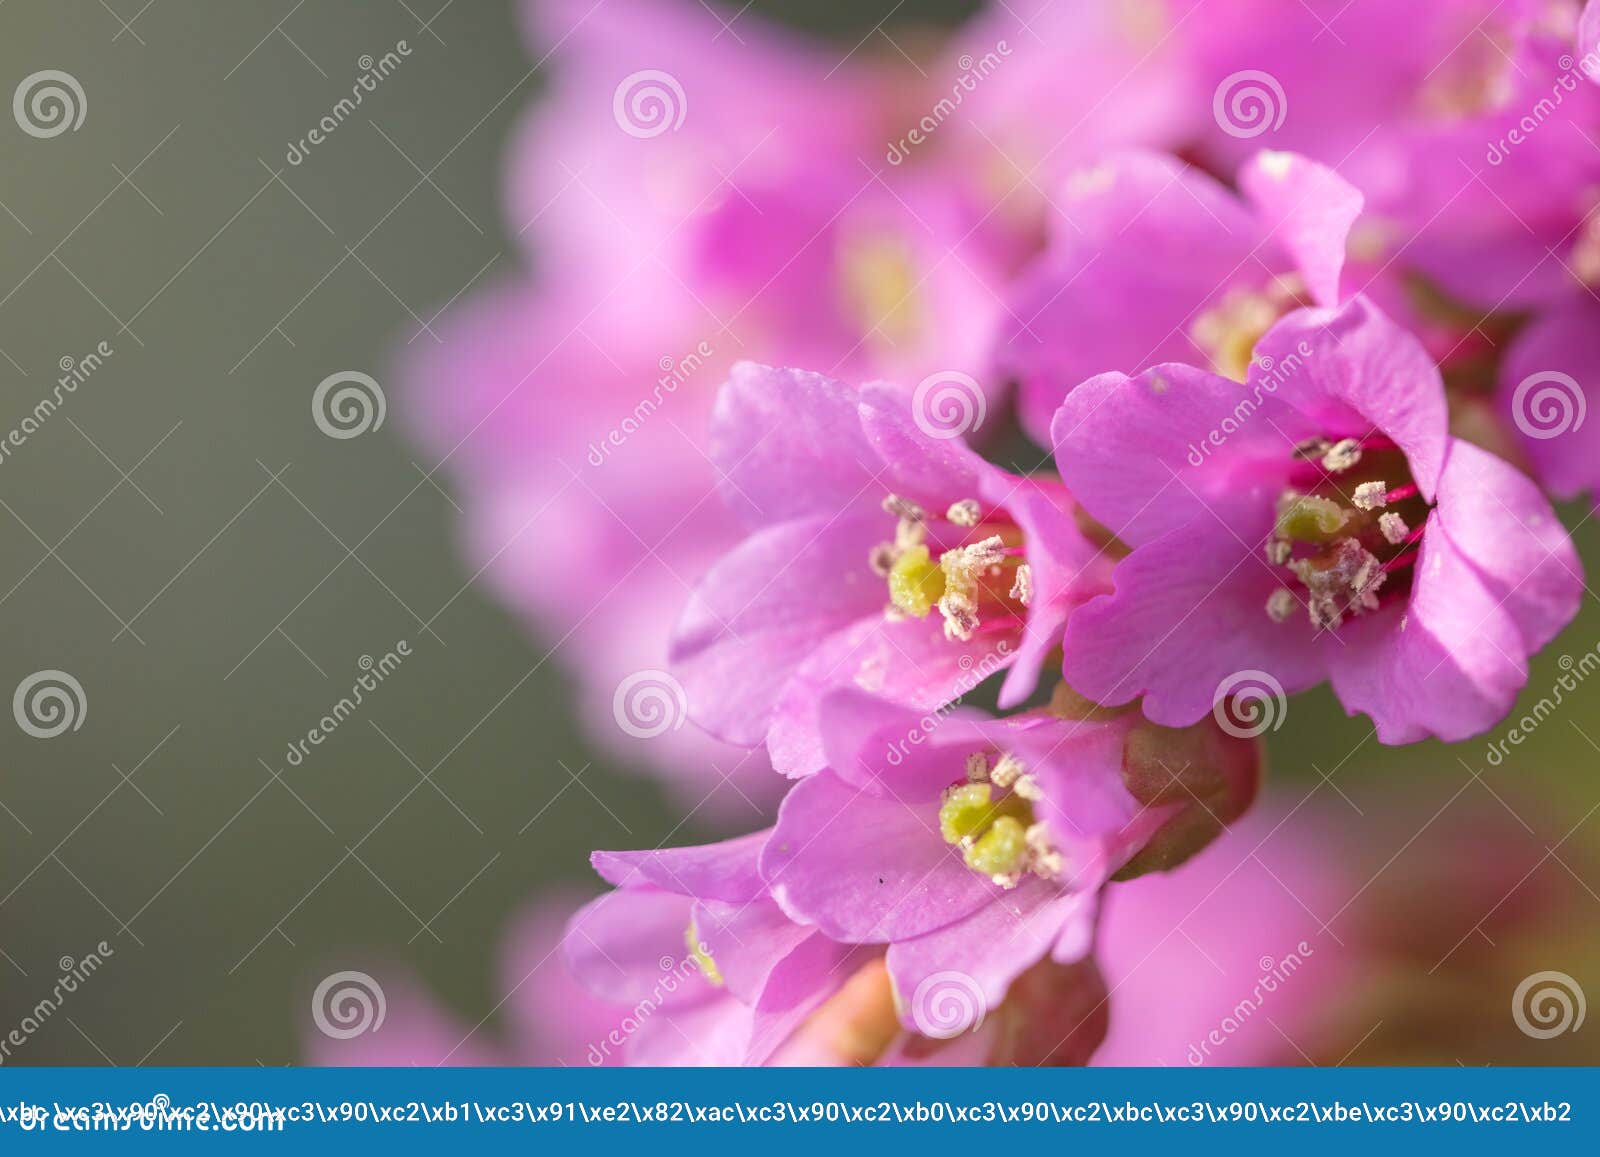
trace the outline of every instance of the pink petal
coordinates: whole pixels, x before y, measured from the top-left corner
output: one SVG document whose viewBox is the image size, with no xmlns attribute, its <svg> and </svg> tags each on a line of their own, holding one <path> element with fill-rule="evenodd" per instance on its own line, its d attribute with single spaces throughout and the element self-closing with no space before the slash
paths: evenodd
<svg viewBox="0 0 1600 1157">
<path fill-rule="evenodd" d="M 1246 671 L 1268 672 L 1290 693 L 1310 687 L 1326 674 L 1306 616 L 1275 623 L 1265 611 L 1269 595 L 1283 583 L 1260 553 L 1272 516 L 1269 508 L 1253 523 L 1226 527 L 1209 513 L 1140 547 L 1120 563 L 1115 573 L 1116 593 L 1086 603 L 1068 622 L 1065 637 L 1065 677 L 1079 692 L 1102 704 L 1122 704 L 1144 695 L 1143 711 L 1150 720 L 1168 726 L 1187 726 L 1211 713 L 1216 688 L 1229 676 Z"/>
<path fill-rule="evenodd" d="M 862 618 L 878 618 L 888 597 L 883 581 L 869 569 L 870 550 L 893 535 L 893 520 L 880 509 L 846 513 L 836 512 L 798 518 L 757 531 L 720 560 L 701 580 L 679 618 L 672 643 L 672 671 L 684 686 L 691 718 L 714 735 L 734 743 L 756 745 L 762 742 L 785 684 L 822 638 Z"/>
<path fill-rule="evenodd" d="M 1003 1001 L 1012 981 L 1051 951 L 1067 924 L 1081 921 L 1093 926 L 1094 897 L 1067 893 L 1047 882 L 1032 876 L 964 918 L 926 935 L 897 941 L 888 948 L 887 963 L 896 989 L 902 1024 L 909 1030 L 936 1036 L 927 1030 L 970 1031 Z"/>
<path fill-rule="evenodd" d="M 1363 712 L 1372 718 L 1379 742 L 1398 746 L 1435 736 L 1450 743 L 1489 729 L 1507 712 L 1527 677 L 1526 651 L 1515 624 L 1473 566 L 1442 529 L 1430 528 L 1423 538 L 1409 601 L 1374 615 L 1346 621 L 1338 630 L 1338 643 L 1326 649 L 1333 689 L 1349 713 Z"/>
<path fill-rule="evenodd" d="M 1339 304 L 1339 285 L 1349 230 L 1363 209 L 1363 195 L 1331 169 L 1298 154 L 1263 151 L 1251 158 L 1239 171 L 1240 186 L 1259 212 L 1265 230 L 1289 253 L 1305 280 L 1314 302 L 1325 307 Z"/>
<path fill-rule="evenodd" d="M 1383 314 L 1370 300 L 1359 296 L 1338 309 L 1297 310 L 1278 322 L 1258 343 L 1248 379 L 1254 388 L 1273 382 L 1277 400 L 1297 409 L 1322 437 L 1360 437 L 1375 431 L 1388 436 L 1405 451 L 1415 480 L 1425 497 L 1431 498 L 1442 467 L 1447 438 L 1447 404 L 1437 366 L 1418 340 Z"/>
<path fill-rule="evenodd" d="M 793 919 L 816 925 L 828 937 L 854 943 L 880 943 L 920 935 L 956 920 L 991 900 L 1002 890 L 966 867 L 958 850 L 944 842 L 938 829 L 938 804 L 924 801 L 910 804 L 861 794 L 825 771 L 794 786 L 780 809 L 779 820 L 761 863 L 774 897 Z"/>
<path fill-rule="evenodd" d="M 709 845 L 640 851 L 596 851 L 590 860 L 601 877 L 620 888 L 637 888 L 649 885 L 677 895 L 706 900 L 749 902 L 764 893 L 758 870 L 760 851 L 771 831 L 763 831 Z"/>
<path fill-rule="evenodd" d="M 1453 440 L 1439 484 L 1438 505 L 1432 517 L 1438 518 L 1445 534 L 1476 570 L 1518 630 L 1525 651 L 1531 655 L 1553 639 L 1576 615 L 1584 591 L 1583 568 L 1567 532 L 1542 492 L 1524 474 L 1474 444 Z"/>
<path fill-rule="evenodd" d="M 946 640 L 936 614 L 926 618 L 889 622 L 881 615 L 832 636 L 820 644 L 795 675 L 781 697 L 767 739 L 774 768 L 791 777 L 809 775 L 827 765 L 818 714 L 821 701 L 834 690 L 851 686 L 891 702 L 921 711 L 932 711 L 971 691 L 984 673 L 1002 670 L 1016 659 L 1016 634 L 980 629 L 969 642 Z"/>
<path fill-rule="evenodd" d="M 696 977 L 678 978 L 674 990 L 662 997 L 663 979 L 677 976 L 677 968 L 686 956 L 685 930 L 689 927 L 692 903 L 688 898 L 652 889 L 626 889 L 609 892 L 580 909 L 569 923 L 563 946 L 568 968 L 595 995 L 614 1004 L 631 1007 L 642 1000 L 691 1001 L 705 997 L 711 986 Z"/>
<path fill-rule="evenodd" d="M 1135 373 L 1158 363 L 1193 359 L 1197 353 L 1187 331 L 1208 302 L 1241 285 L 1255 285 L 1264 271 L 1251 256 L 1263 234 L 1237 197 L 1211 178 L 1169 156 L 1131 151 L 1078 171 L 1054 194 L 1069 222 L 1057 227 L 1047 255 L 1020 277 L 1011 302 L 1011 321 L 997 350 L 997 360 L 1022 380 L 1021 417 L 1030 434 L 1044 441 L 1056 406 L 1084 379 L 1109 371 Z"/>
<path fill-rule="evenodd" d="M 817 514 L 836 515 L 857 504 L 876 505 L 882 496 L 871 488 L 871 480 L 882 470 L 878 458 L 862 433 L 855 390 L 824 375 L 739 362 L 719 395 L 712 420 L 711 456 L 720 472 L 723 497 L 747 525 L 755 527 Z"/>
<path fill-rule="evenodd" d="M 1516 336 L 1506 353 L 1501 369 L 1497 400 L 1504 418 L 1523 435 L 1519 441 L 1540 481 L 1559 498 L 1571 498 L 1587 491 L 1600 491 L 1600 412 L 1589 413 L 1600 405 L 1600 307 L 1588 295 L 1574 294 L 1571 304 L 1541 312 Z"/>
<path fill-rule="evenodd" d="M 1269 391 L 1250 392 L 1247 386 L 1187 365 L 1172 362 L 1133 377 L 1111 372 L 1082 383 L 1062 404 L 1052 424 L 1052 439 L 1062 479 L 1073 496 L 1120 540 L 1137 546 L 1198 517 L 1250 508 L 1271 509 L 1295 441 L 1315 431 Z"/>
</svg>

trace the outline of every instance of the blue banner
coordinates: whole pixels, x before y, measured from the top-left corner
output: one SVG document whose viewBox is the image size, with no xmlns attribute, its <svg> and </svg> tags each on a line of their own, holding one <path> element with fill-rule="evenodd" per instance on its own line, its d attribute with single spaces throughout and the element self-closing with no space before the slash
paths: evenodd
<svg viewBox="0 0 1600 1157">
<path fill-rule="evenodd" d="M 294 1146 L 297 1152 L 322 1152 L 356 1143 L 412 1151 L 526 1152 L 552 1143 L 600 1151 L 756 1145 L 844 1144 L 855 1150 L 912 1139 L 962 1146 L 1093 1143 L 1144 1148 L 1272 1142 L 1347 1155 L 1352 1144 L 1389 1150 L 1419 1145 L 1577 1144 L 1592 1152 L 1600 1119 L 1600 1069 L 1449 1069 L 1309 1070 L 916 1069 L 876 1070 L 274 1069 L 0 1070 L 0 1153 L 43 1147 L 151 1150 Z"/>
</svg>

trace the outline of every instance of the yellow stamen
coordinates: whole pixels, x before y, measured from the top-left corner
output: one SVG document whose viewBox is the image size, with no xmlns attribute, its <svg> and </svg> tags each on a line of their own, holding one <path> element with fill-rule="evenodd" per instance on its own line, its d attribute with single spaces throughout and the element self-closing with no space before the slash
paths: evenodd
<svg viewBox="0 0 1600 1157">
<path fill-rule="evenodd" d="M 916 545 L 905 550 L 890 568 L 887 580 L 891 603 L 904 613 L 919 618 L 927 616 L 945 592 L 945 577 L 940 565 L 932 560 L 926 545 Z"/>
</svg>

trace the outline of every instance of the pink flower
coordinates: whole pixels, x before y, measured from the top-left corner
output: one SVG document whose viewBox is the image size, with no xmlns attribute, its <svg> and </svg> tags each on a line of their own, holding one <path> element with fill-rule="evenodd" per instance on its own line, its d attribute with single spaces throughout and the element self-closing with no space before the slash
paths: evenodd
<svg viewBox="0 0 1600 1157">
<path fill-rule="evenodd" d="M 1362 196 L 1329 169 L 1292 153 L 1257 153 L 1238 173 L 1242 197 L 1175 158 L 1146 153 L 1119 153 L 1064 180 L 1047 252 L 1017 281 L 998 358 L 1021 379 L 1020 416 L 1030 431 L 1044 441 L 1055 409 L 1070 388 L 1094 374 L 1114 369 L 1132 373 L 1166 361 L 1186 361 L 1242 381 L 1257 340 L 1281 315 L 1303 304 L 1337 305 L 1348 232 L 1362 209 Z"/>
<path fill-rule="evenodd" d="M 566 936 L 566 955 L 573 973 L 600 999 L 619 1010 L 618 1026 L 602 1038 L 605 1057 L 639 1065 L 896 1065 L 1002 1063 L 1083 1063 L 1104 1032 L 1103 990 L 1092 964 L 1041 968 L 1031 973 L 1008 1004 L 996 1004 L 992 1020 L 974 1003 L 965 1020 L 951 1019 L 947 1001 L 974 996 L 963 989 L 920 997 L 941 1000 L 939 1019 L 901 1024 L 898 999 L 880 950 L 832 940 L 815 926 L 795 922 L 773 901 L 757 869 L 768 831 L 715 845 L 649 852 L 595 853 L 594 866 L 618 888 L 577 913 Z"/>
<path fill-rule="evenodd" d="M 539 291 L 504 286 L 484 293 L 436 325 L 443 345 L 419 338 L 408 373 L 412 404 L 406 412 L 419 441 L 453 472 L 471 578 L 479 579 L 538 628 L 544 641 L 529 665 L 565 665 L 578 671 L 577 696 L 593 739 L 631 763 L 665 772 L 688 803 L 741 814 L 771 776 L 765 761 L 684 725 L 681 713 L 643 735 L 618 725 L 617 692 L 633 675 L 665 668 L 673 615 L 692 590 L 692 579 L 738 538 L 739 525 L 715 498 L 703 448 L 711 387 L 725 372 L 725 362 L 683 346 L 683 359 L 663 371 L 658 352 L 681 339 L 650 315 L 630 319 L 610 310 L 584 316 Z"/>
<path fill-rule="evenodd" d="M 1600 152 L 1593 143 L 1593 126 L 1600 122 L 1599 60 L 1600 6 L 1572 0 L 1422 0 L 1402 5 L 1375 0 L 1280 5 L 1271 0 L 1220 0 L 1192 28 L 1189 59 L 1199 98 L 1216 90 L 1217 128 L 1187 154 L 1226 172 L 1243 150 L 1260 144 L 1297 149 L 1335 168 L 1365 192 L 1369 213 L 1358 230 L 1359 248 L 1389 279 L 1425 277 L 1428 289 L 1417 318 L 1397 313 L 1416 329 L 1423 319 L 1434 334 L 1429 344 L 1468 411 L 1495 390 L 1507 450 L 1525 458 L 1539 481 L 1563 497 L 1600 489 L 1600 426 L 1582 427 L 1581 415 L 1600 378 L 1600 348 L 1580 337 L 1600 326 L 1595 290 L 1600 283 Z"/>
<path fill-rule="evenodd" d="M 672 669 L 686 687 L 691 717 L 731 743 L 767 744 L 776 768 L 790 775 L 805 775 L 823 767 L 816 706 L 830 688 L 854 686 L 919 710 L 936 709 L 1003 669 L 1002 706 L 1016 705 L 1030 695 L 1073 607 L 1104 588 L 1110 564 L 1077 527 L 1071 496 L 1053 479 L 1016 477 L 988 463 L 931 421 L 934 410 L 878 385 L 856 391 L 821 375 L 740 364 L 723 391 L 713 423 L 712 456 L 724 478 L 723 492 L 747 529 L 748 536 L 705 575 L 677 627 Z"/>
<path fill-rule="evenodd" d="M 414 342 L 408 358 L 411 427 L 455 479 L 472 569 L 538 629 L 563 662 L 576 668 L 586 717 L 596 737 L 629 760 L 665 771 L 695 804 L 710 790 L 725 811 L 760 793 L 765 761 L 681 726 L 641 740 L 612 721 L 615 691 L 631 676 L 665 667 L 670 629 L 697 576 L 738 539 L 739 526 L 718 500 L 703 437 L 715 389 L 742 348 L 801 363 L 907 375 L 961 367 L 983 379 L 1003 253 L 993 252 L 959 192 L 921 167 L 881 179 L 885 97 L 898 78 L 746 17 L 734 36 L 700 6 L 649 0 L 582 1 L 527 7 L 533 49 L 555 80 L 533 109 L 508 165 L 508 225 L 532 247 L 538 277 L 476 292 Z"/>
<path fill-rule="evenodd" d="M 684 320 L 686 337 L 853 377 L 879 374 L 916 380 L 932 371 L 956 369 L 981 377 L 1009 256 L 1006 239 L 978 227 L 955 166 L 886 166 L 885 143 L 922 102 L 922 78 L 904 61 L 837 52 L 747 14 L 732 32 L 709 10 L 660 0 L 563 1 L 532 11 L 536 53 L 553 55 L 555 87 L 532 111 L 511 176 L 511 215 L 535 248 L 535 260 L 560 272 L 550 283 L 586 310 L 618 297 L 629 314 L 671 312 Z"/>
<path fill-rule="evenodd" d="M 1261 339 L 1247 386 L 1182 364 L 1161 365 L 1140 375 L 1104 374 L 1072 391 L 1054 420 L 1054 445 L 1065 480 L 1091 513 L 1132 550 L 1115 571 L 1115 592 L 1077 610 L 1065 629 L 1065 676 L 1076 689 L 1100 703 L 1121 704 L 1143 695 L 1144 712 L 1156 722 L 1179 726 L 1205 717 L 1224 682 L 1237 673 L 1263 673 L 1291 693 L 1328 679 L 1347 710 L 1372 716 L 1381 742 L 1405 744 L 1432 734 L 1451 741 L 1481 732 L 1502 716 L 1527 678 L 1527 660 L 1575 614 L 1583 585 L 1576 553 L 1547 501 L 1528 479 L 1486 451 L 1450 436 L 1439 373 L 1417 342 L 1361 297 L 1341 308 L 1290 313 Z"/>
<path fill-rule="evenodd" d="M 1101 890 L 1108 880 L 1173 866 L 1203 846 L 1247 807 L 1256 790 L 1259 755 L 1254 743 L 1228 737 L 1213 722 L 1181 733 L 1153 727 L 1134 714 L 1079 716 L 1069 698 L 1051 709 L 996 720 L 962 709 L 936 719 L 844 690 L 825 701 L 822 721 L 830 767 L 792 787 L 761 857 L 761 873 L 784 912 L 839 942 L 888 945 L 886 960 L 907 1029 L 926 1013 L 912 996 L 951 972 L 968 979 L 986 1009 L 999 1006 L 1018 977 L 1045 958 L 1064 965 L 1082 961 L 1091 951 Z"/>
<path fill-rule="evenodd" d="M 595 868 L 618 889 L 590 903 L 572 919 L 564 946 L 570 970 L 594 995 L 615 1007 L 633 1010 L 634 1024 L 612 1048 L 625 1047 L 630 1064 L 765 1064 L 794 1030 L 833 992 L 849 949 L 789 921 L 769 898 L 756 866 L 766 832 L 716 845 L 651 852 L 594 854 Z"/>
</svg>

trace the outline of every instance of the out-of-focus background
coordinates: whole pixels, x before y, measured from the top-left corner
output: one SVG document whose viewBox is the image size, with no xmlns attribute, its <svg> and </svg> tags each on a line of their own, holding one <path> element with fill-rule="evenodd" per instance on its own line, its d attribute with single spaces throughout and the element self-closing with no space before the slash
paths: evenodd
<svg viewBox="0 0 1600 1157">
<path fill-rule="evenodd" d="M 408 967 L 467 1025 L 500 1020 L 496 952 L 506 923 L 541 889 L 594 887 L 584 861 L 590 848 L 688 842 L 757 826 L 761 816 L 737 796 L 685 818 L 652 780 L 609 763 L 579 733 L 559 656 L 493 602 L 459 548 L 450 483 L 408 444 L 402 396 L 389 390 L 383 426 L 355 439 L 328 438 L 313 421 L 312 392 L 335 373 L 390 381 L 398 350 L 430 341 L 441 309 L 525 261 L 499 203 L 506 139 L 543 82 L 505 3 L 459 0 L 256 0 L 10 0 L 0 8 L 0 91 L 45 68 L 79 81 L 87 111 L 80 129 L 42 140 L 0 122 L 0 432 L 19 431 L 0 457 L 0 700 L 38 672 L 68 672 L 81 688 L 73 730 L 38 740 L 0 712 L 0 1038 L 91 952 L 104 962 L 5 1057 L 6 1064 L 281 1064 L 298 1060 L 313 987 L 333 971 Z M 1539 969 L 1593 973 L 1600 901 L 1585 863 L 1600 853 L 1600 686 L 1584 686 L 1525 743 L 1491 764 L 1485 743 L 1384 750 L 1322 692 L 1296 701 L 1292 726 L 1272 735 L 1273 772 L 1288 806 L 1313 793 L 1331 854 L 1360 881 L 1351 904 L 1382 896 L 1398 929 L 1425 925 L 1435 899 L 1501 852 L 1460 817 L 1487 811 L 1536 852 L 1470 897 L 1485 910 L 1473 940 L 1491 941 L 1493 921 L 1559 891 L 1566 918 L 1518 929 L 1509 983 L 1463 996 L 1509 1004 L 1516 979 Z M 1455 1040 L 1500 1032 L 1424 1012 L 1441 986 L 1435 961 L 1386 989 L 1348 1041 L 1353 1059 L 1450 1059 Z M 850 47 L 884 29 L 959 19 L 970 4 L 795 0 L 752 7 Z M 409 54 L 326 140 L 296 158 L 294 147 L 366 69 L 403 40 Z M 1526 699 L 1547 695 L 1569 656 L 1600 643 L 1600 617 L 1589 602 L 1580 621 L 1539 660 Z M 384 678 L 323 743 L 292 750 L 371 665 Z M 1557 1059 L 1516 1035 L 1522 1061 Z M 1578 532 L 1593 567 L 1593 525 Z M 1307 914 L 1312 934 L 1336 913 Z"/>
</svg>

